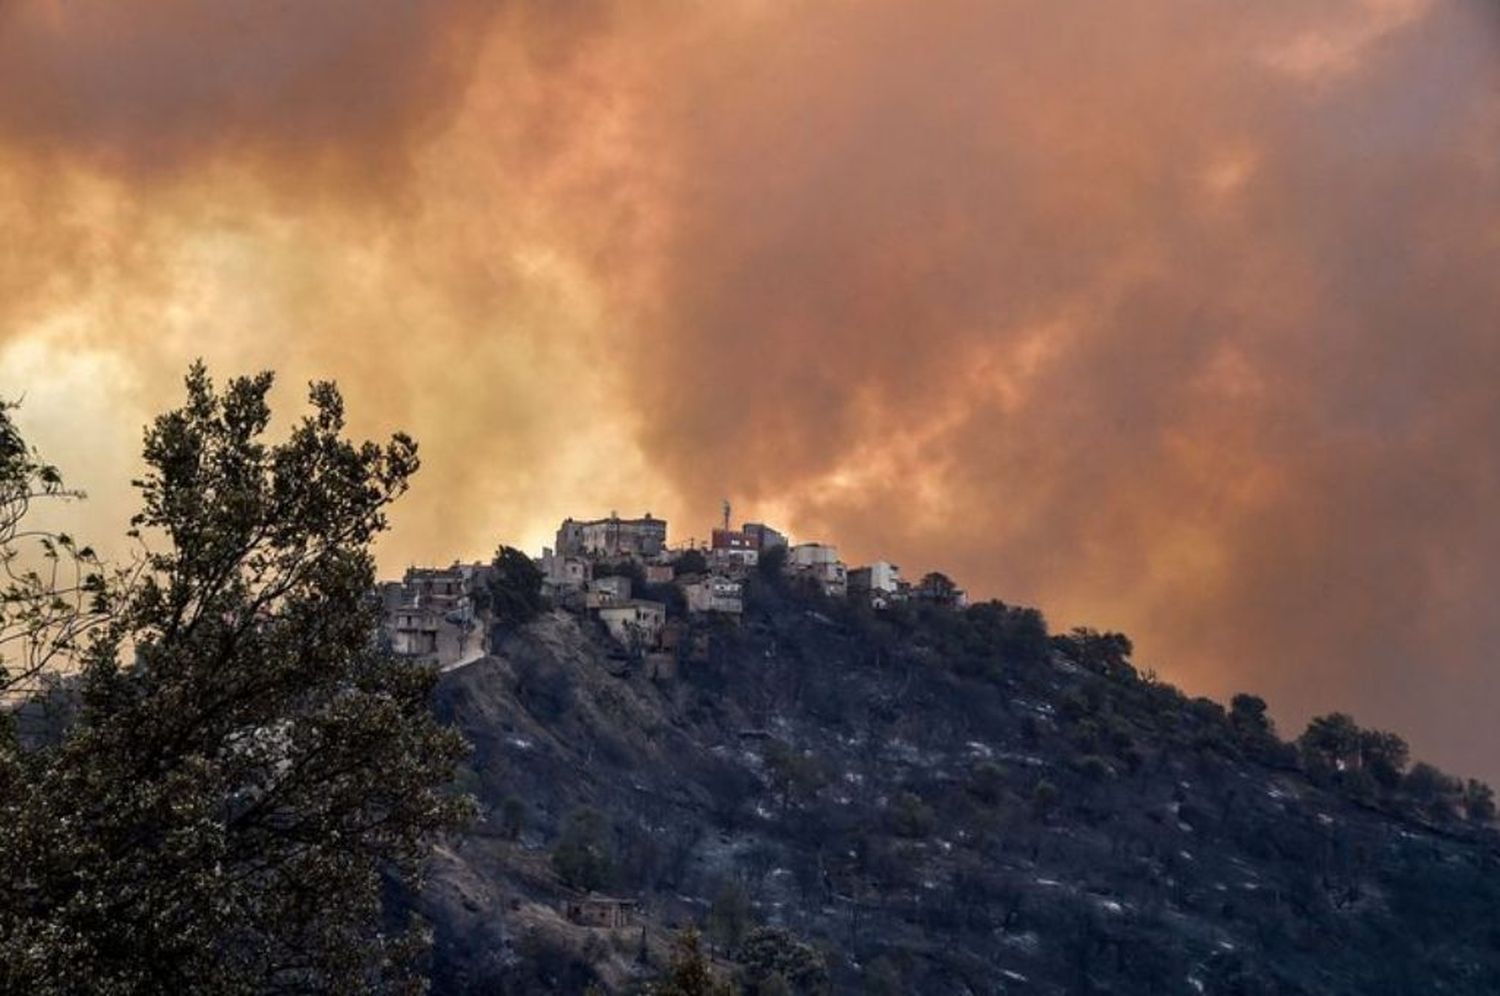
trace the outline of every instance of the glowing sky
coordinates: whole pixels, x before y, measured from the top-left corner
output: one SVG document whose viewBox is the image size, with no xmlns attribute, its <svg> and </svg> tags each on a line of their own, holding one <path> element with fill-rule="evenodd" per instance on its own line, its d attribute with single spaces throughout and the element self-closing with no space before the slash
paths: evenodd
<svg viewBox="0 0 1500 996">
<path fill-rule="evenodd" d="M 1500 664 L 1500 127 L 1500 13 L 1488 0 L 1159 0 L 1150 3 L 966 0 L 632 2 L 417 0 L 7 0 L 0 4 L 0 393 L 25 397 L 22 426 L 93 498 L 78 528 L 100 543 L 121 530 L 142 422 L 174 399 L 181 371 L 200 355 L 220 374 L 274 366 L 287 407 L 310 377 L 338 379 L 359 432 L 411 431 L 426 463 L 381 552 L 384 567 L 487 555 L 500 540 L 538 548 L 561 515 L 651 511 L 670 518 L 676 540 L 705 535 L 721 499 L 861 559 L 885 555 L 913 573 L 942 566 L 980 595 L 1042 606 L 1056 626 L 1085 622 L 1134 635 L 1140 660 L 1195 693 L 1263 692 L 1290 733 L 1312 712 L 1338 708 L 1407 733 L 1421 753 L 1456 769 L 1500 776 Z"/>
</svg>

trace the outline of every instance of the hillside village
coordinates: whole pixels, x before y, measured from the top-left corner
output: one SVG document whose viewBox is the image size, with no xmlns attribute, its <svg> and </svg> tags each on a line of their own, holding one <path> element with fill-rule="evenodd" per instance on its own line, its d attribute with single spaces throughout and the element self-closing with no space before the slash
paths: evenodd
<svg viewBox="0 0 1500 996">
<path fill-rule="evenodd" d="M 785 533 L 759 521 L 731 527 L 731 505 L 725 501 L 723 521 L 712 529 L 708 545 L 669 546 L 666 521 L 646 513 L 638 518 L 565 519 L 557 530 L 555 543 L 532 560 L 541 577 L 542 593 L 553 606 L 598 618 L 623 655 L 642 660 L 655 676 L 669 677 L 679 660 L 697 653 L 690 636 L 692 620 L 708 617 L 736 621 L 743 611 L 743 591 L 750 571 L 775 570 L 832 598 L 856 600 L 879 610 L 904 601 L 923 601 L 960 608 L 967 604 L 966 592 L 941 573 L 929 573 L 914 584 L 902 577 L 899 566 L 884 559 L 849 569 L 833 544 L 811 541 L 792 544 Z M 386 633 L 393 651 L 402 657 L 430 660 L 447 669 L 475 660 L 488 652 L 489 615 L 482 590 L 496 570 L 492 564 L 456 562 L 446 568 L 411 566 L 401 580 L 381 583 L 380 593 Z"/>
<path fill-rule="evenodd" d="M 438 852 L 415 909 L 435 925 L 433 992 L 650 993 L 686 930 L 703 933 L 714 972 L 750 993 L 1136 993 L 1220 996 L 1500 991 L 1494 793 L 1409 758 L 1405 741 L 1339 714 L 1315 718 L 1297 740 L 1283 740 L 1256 695 L 1238 694 L 1228 706 L 1188 695 L 1131 664 L 1128 637 L 1084 629 L 1052 635 L 1038 610 L 989 601 L 965 609 L 966 594 L 941 573 L 909 582 L 886 560 L 849 568 L 829 542 L 796 542 L 762 522 L 733 527 L 727 512 L 705 545 L 669 546 L 667 522 L 650 515 L 563 521 L 539 558 L 503 546 L 492 563 L 416 569 L 381 588 L 390 647 L 404 658 L 440 664 L 433 709 L 473 746 L 455 781 L 477 801 L 476 825 Z"/>
<path fill-rule="evenodd" d="M 434 710 L 473 745 L 454 781 L 478 802 L 477 824 L 436 855 L 418 911 L 435 925 L 434 993 L 599 993 L 640 996 L 673 966 L 673 944 L 685 929 L 701 932 L 719 974 L 744 994 L 1135 994 L 1201 996 L 1500 992 L 1500 868 L 1489 789 L 1407 761 L 1405 741 L 1338 715 L 1316 718 L 1296 741 L 1282 740 L 1257 696 L 1237 695 L 1228 705 L 1190 696 L 1133 665 L 1124 635 L 1083 630 L 1051 634 L 1039 610 L 989 601 L 953 612 L 964 596 L 938 575 L 905 585 L 892 564 L 848 570 L 830 544 L 793 544 L 763 525 L 722 526 L 706 546 L 672 550 L 661 519 L 564 521 L 554 546 L 536 560 L 506 548 L 491 566 L 411 573 L 412 586 L 448 602 L 452 615 L 410 652 L 449 662 L 437 680 Z M 523 590 L 535 600 L 517 615 L 507 601 Z M 552 611 L 534 611 L 545 585 Z"/>
</svg>

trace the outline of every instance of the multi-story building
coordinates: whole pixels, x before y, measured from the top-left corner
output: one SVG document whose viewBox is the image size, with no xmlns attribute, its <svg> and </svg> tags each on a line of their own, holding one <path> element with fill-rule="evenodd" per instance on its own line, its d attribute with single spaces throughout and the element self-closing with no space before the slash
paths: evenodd
<svg viewBox="0 0 1500 996">
<path fill-rule="evenodd" d="M 723 562 L 736 561 L 746 566 L 752 566 L 757 563 L 760 549 L 759 538 L 742 531 L 716 527 L 711 533 L 710 556 L 714 561 Z"/>
<path fill-rule="evenodd" d="M 612 605 L 624 604 L 630 600 L 632 591 L 631 579 L 620 574 L 596 578 L 588 583 L 585 593 L 585 606 L 591 610 Z"/>
<path fill-rule="evenodd" d="M 473 593 L 488 578 L 489 564 L 455 564 L 448 568 L 410 568 L 401 581 L 383 583 L 379 588 L 385 619 L 385 631 L 393 651 L 400 656 L 432 660 L 443 665 L 455 662 L 478 649 L 483 639 L 482 627 L 476 617 Z"/>
<path fill-rule="evenodd" d="M 708 576 L 685 585 L 682 588 L 690 613 L 720 613 L 738 615 L 743 612 L 743 586 L 739 581 L 719 576 Z"/>
<path fill-rule="evenodd" d="M 847 573 L 845 564 L 838 559 L 836 546 L 818 543 L 805 543 L 790 547 L 786 567 L 789 573 L 813 578 L 825 594 L 837 597 L 847 594 Z"/>
<path fill-rule="evenodd" d="M 869 565 L 849 570 L 847 576 L 849 597 L 866 599 L 874 608 L 886 608 L 891 602 L 904 600 L 908 586 L 901 578 L 899 566 L 885 561 L 876 561 Z"/>
<path fill-rule="evenodd" d="M 555 552 L 550 548 L 544 548 L 541 559 L 536 562 L 543 576 L 544 591 L 551 595 L 583 589 L 593 577 L 593 562 L 587 558 L 579 555 L 570 556 Z"/>
<path fill-rule="evenodd" d="M 746 523 L 737 531 L 726 526 L 712 530 L 710 546 L 711 555 L 719 561 L 736 560 L 748 566 L 753 566 L 761 554 L 774 548 L 787 546 L 787 539 L 782 533 L 762 523 Z"/>
<path fill-rule="evenodd" d="M 474 566 L 455 563 L 450 568 L 409 568 L 399 584 L 404 595 L 414 604 L 422 604 L 445 612 L 466 605 L 469 600 L 468 581 Z M 466 565 L 471 567 L 469 572 L 465 570 Z"/>
<path fill-rule="evenodd" d="M 784 547 L 788 545 L 787 537 L 777 530 L 763 523 L 748 522 L 744 524 L 741 531 L 753 541 L 756 549 L 763 553 L 777 547 Z"/>
<path fill-rule="evenodd" d="M 597 615 L 616 642 L 631 652 L 644 652 L 659 649 L 666 622 L 666 607 L 663 603 L 634 599 L 621 603 L 604 606 L 597 609 Z"/>
<path fill-rule="evenodd" d="M 559 528 L 556 539 L 556 554 L 565 557 L 588 556 L 602 558 L 624 558 L 647 559 L 657 557 L 666 547 L 667 523 L 647 513 L 639 519 L 622 519 L 613 513 L 607 518 L 585 521 L 566 519 Z"/>
</svg>

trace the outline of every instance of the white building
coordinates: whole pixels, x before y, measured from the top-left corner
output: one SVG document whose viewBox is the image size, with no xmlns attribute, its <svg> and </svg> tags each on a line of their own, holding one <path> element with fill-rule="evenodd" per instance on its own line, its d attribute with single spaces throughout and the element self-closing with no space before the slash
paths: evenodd
<svg viewBox="0 0 1500 996">
<path fill-rule="evenodd" d="M 689 611 L 695 613 L 712 613 L 741 614 L 743 610 L 743 588 L 741 582 L 720 576 L 710 576 L 685 585 L 683 589 Z"/>
<path fill-rule="evenodd" d="M 659 648 L 666 621 L 666 609 L 663 603 L 640 600 L 630 600 L 621 604 L 604 606 L 597 610 L 598 617 L 615 640 L 628 650 L 642 652 Z"/>
<path fill-rule="evenodd" d="M 899 566 L 885 561 L 876 561 L 867 566 L 853 569 L 848 572 L 848 592 L 852 597 L 865 597 L 874 608 L 886 608 L 891 602 L 904 600 L 908 585 L 901 579 Z"/>
<path fill-rule="evenodd" d="M 847 572 L 845 564 L 838 559 L 836 546 L 819 543 L 804 543 L 790 547 L 787 563 L 788 573 L 812 577 L 825 593 L 831 596 L 844 596 L 847 592 Z"/>
<path fill-rule="evenodd" d="M 796 544 L 790 548 L 787 561 L 789 566 L 802 568 L 839 563 L 836 546 L 813 542 Z"/>
</svg>

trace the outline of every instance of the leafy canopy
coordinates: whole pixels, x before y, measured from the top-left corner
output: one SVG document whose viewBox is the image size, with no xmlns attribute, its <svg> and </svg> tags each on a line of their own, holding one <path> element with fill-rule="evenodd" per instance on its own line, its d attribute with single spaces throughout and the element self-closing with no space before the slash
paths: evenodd
<svg viewBox="0 0 1500 996">
<path fill-rule="evenodd" d="M 390 882 L 414 885 L 431 836 L 457 825 L 468 804 L 444 789 L 465 746 L 456 733 L 436 725 L 428 706 L 435 673 L 381 651 L 370 544 L 418 465 L 415 444 L 402 434 L 381 445 L 345 440 L 343 401 L 331 383 L 311 385 L 312 410 L 281 443 L 268 443 L 270 374 L 234 379 L 218 391 L 200 363 L 188 373 L 184 406 L 160 416 L 146 432 L 142 508 L 133 525 L 149 551 L 129 583 L 109 592 L 106 617 L 78 658 L 74 688 L 81 704 L 76 720 L 55 744 L 22 750 L 12 736 L 0 744 L 0 991 L 148 993 L 358 992 L 420 988 L 413 961 L 424 939 L 418 925 L 395 922 L 382 901 Z"/>
<path fill-rule="evenodd" d="M 45 462 L 26 444 L 11 416 L 12 405 L 0 403 L 0 702 L 38 693 L 66 667 L 90 632 L 106 618 L 109 608 L 109 578 L 94 551 L 65 534 L 35 528 L 26 521 L 37 502 L 56 502 L 82 498 L 82 493 L 66 489 L 57 468 Z"/>
<path fill-rule="evenodd" d="M 525 553 L 513 547 L 502 545 L 496 553 L 487 583 L 481 590 L 481 599 L 497 625 L 514 627 L 533 620 L 546 607 L 542 592 L 542 573 Z"/>
</svg>

